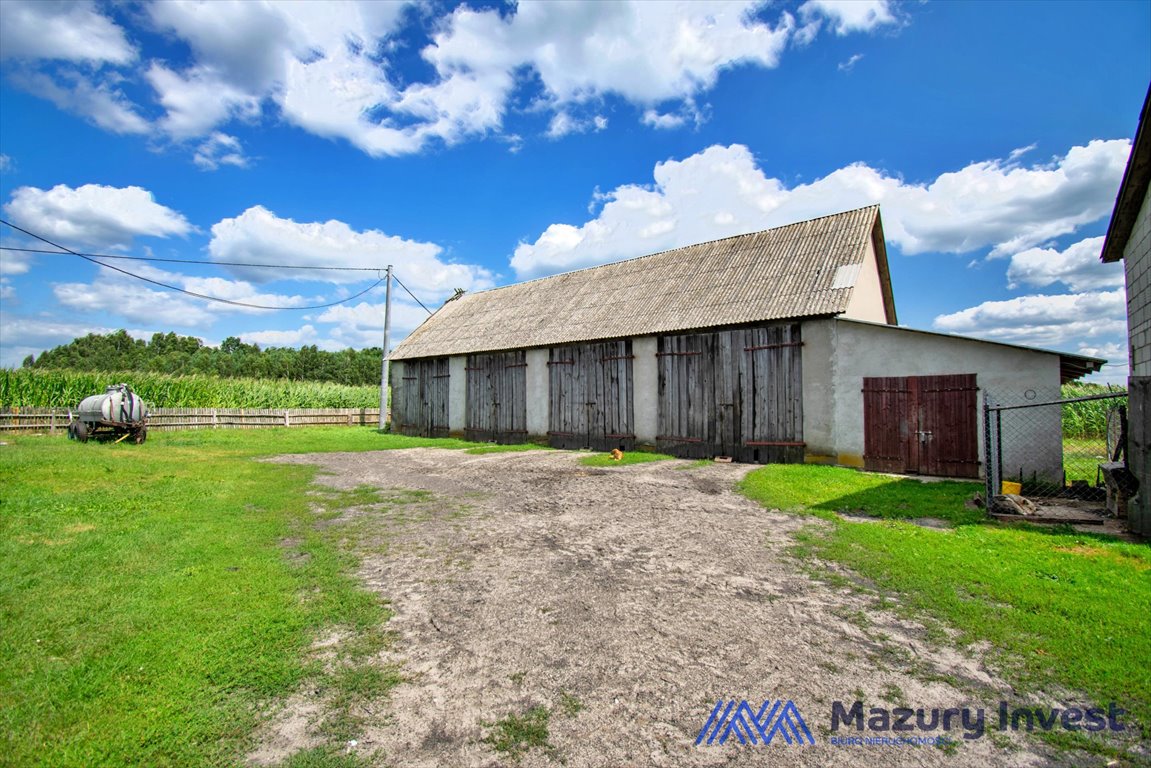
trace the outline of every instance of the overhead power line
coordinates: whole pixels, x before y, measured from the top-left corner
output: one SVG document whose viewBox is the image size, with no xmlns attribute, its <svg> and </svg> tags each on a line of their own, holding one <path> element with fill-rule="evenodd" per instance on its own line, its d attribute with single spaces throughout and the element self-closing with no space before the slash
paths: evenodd
<svg viewBox="0 0 1151 768">
<path fill-rule="evenodd" d="M 179 263 L 257 268 L 265 268 L 307 270 L 350 271 L 380 272 L 380 268 L 364 267 L 317 266 L 283 265 L 206 260 L 183 259 L 91 253 L 5 246 L 0 245 L 0 249 L 9 251 L 55 255 L 73 255 L 92 258 L 128 260 L 151 262 Z M 16 229 L 20 229 L 6 222 L 1 222 Z M 25 229 L 20 231 L 30 234 Z"/>
<path fill-rule="evenodd" d="M 237 301 L 203 294 L 146 277 L 103 262 L 89 255 L 75 251 L 0 218 L 0 223 L 53 247 L 64 253 L 76 256 L 98 265 L 154 285 L 202 299 L 242 307 L 272 310 L 308 310 L 326 308 L 349 302 L 369 292 L 386 280 L 381 278 L 363 291 L 342 300 L 325 304 L 306 306 L 269 306 Z M 378 273 L 380 270 L 370 270 Z"/>
<path fill-rule="evenodd" d="M 435 314 L 425 306 L 398 278 L 393 271 L 392 276 L 400 287 L 430 315 Z"/>
</svg>

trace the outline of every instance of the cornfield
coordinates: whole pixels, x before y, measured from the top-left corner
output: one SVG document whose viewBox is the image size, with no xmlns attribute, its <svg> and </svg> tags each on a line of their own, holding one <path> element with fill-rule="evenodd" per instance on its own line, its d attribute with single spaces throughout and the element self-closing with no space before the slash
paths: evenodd
<svg viewBox="0 0 1151 768">
<path fill-rule="evenodd" d="M 75 407 L 84 397 L 103 393 L 108 385 L 125 381 L 152 408 L 368 408 L 379 406 L 379 387 L 348 386 L 325 382 L 253 379 L 228 379 L 209 376 L 174 376 L 165 374 L 133 372 L 110 373 L 61 370 L 1 369 L 0 374 L 0 407 Z"/>
<path fill-rule="evenodd" d="M 1086 401 L 1064 404 L 1062 416 L 1063 434 L 1064 438 L 1106 438 L 1106 419 L 1108 411 L 1121 405 L 1127 406 L 1127 397 L 1112 398 Z M 1105 394 L 1113 391 L 1119 393 L 1124 390 L 1111 390 L 1105 385 L 1085 383 L 1072 383 L 1062 386 L 1062 397 L 1066 399 Z"/>
</svg>

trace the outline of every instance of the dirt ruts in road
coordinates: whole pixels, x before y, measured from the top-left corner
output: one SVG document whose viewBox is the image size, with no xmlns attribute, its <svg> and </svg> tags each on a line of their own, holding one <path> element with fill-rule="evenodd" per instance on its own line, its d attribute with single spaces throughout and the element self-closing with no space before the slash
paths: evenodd
<svg viewBox="0 0 1151 768">
<path fill-rule="evenodd" d="M 341 489 L 366 486 L 428 490 L 433 495 L 407 523 L 390 526 L 386 552 L 365 555 L 359 574 L 370 588 L 391 601 L 395 614 L 387 627 L 398 639 L 380 661 L 401 664 L 404 677 L 355 748 L 365 755 L 379 750 L 390 766 L 511 766 L 514 761 L 482 740 L 498 719 L 543 707 L 549 712 L 549 749 L 530 749 L 518 764 L 530 766 L 1025 766 L 1053 764 L 1055 757 L 1016 736 L 963 740 L 961 728 L 951 732 L 962 743 L 954 752 L 929 746 L 831 746 L 830 736 L 900 736 L 830 729 L 833 701 L 885 707 L 991 707 L 1011 690 L 970 654 L 928 643 L 921 626 L 874 606 L 874 594 L 812 578 L 789 552 L 795 530 L 818 521 L 763 509 L 733 490 L 750 466 L 665 461 L 602 469 L 581 466 L 578 453 L 544 451 L 479 455 L 437 449 L 279 457 L 278 461 L 319 465 L 319 483 Z M 815 739 L 815 745 L 741 745 L 733 736 L 726 744 L 694 745 L 716 701 L 792 700 Z M 350 511 L 370 523 L 372 509 Z"/>
</svg>

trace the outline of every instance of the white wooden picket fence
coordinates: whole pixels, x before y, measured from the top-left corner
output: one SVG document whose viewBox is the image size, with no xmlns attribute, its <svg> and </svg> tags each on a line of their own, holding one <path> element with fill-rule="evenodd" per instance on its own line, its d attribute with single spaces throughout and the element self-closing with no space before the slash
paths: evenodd
<svg viewBox="0 0 1151 768">
<path fill-rule="evenodd" d="M 378 426 L 379 408 L 307 409 L 236 409 L 214 408 L 160 408 L 149 411 L 148 431 L 169 431 L 187 429 L 210 429 L 215 428 L 244 429 L 268 427 L 292 427 L 326 425 L 355 426 Z M 67 408 L 12 408 L 0 407 L 0 433 L 23 432 L 64 433 L 69 420 Z"/>
</svg>

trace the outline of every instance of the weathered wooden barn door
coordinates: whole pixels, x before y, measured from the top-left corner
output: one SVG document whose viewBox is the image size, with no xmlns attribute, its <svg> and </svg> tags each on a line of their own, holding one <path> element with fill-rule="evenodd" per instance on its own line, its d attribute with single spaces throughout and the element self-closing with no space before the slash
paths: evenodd
<svg viewBox="0 0 1151 768">
<path fill-rule="evenodd" d="M 468 355 L 466 363 L 466 409 L 465 432 L 468 439 L 481 442 L 516 443 L 525 441 L 526 435 L 526 356 L 524 350 L 510 352 Z"/>
<path fill-rule="evenodd" d="M 449 370 L 448 357 L 404 361 L 402 375 L 392 390 L 392 430 L 409 436 L 442 437 L 448 436 Z"/>
<path fill-rule="evenodd" d="M 659 337 L 658 341 L 657 358 L 659 396 L 657 450 L 684 458 L 710 458 L 718 454 L 712 427 L 715 421 L 714 366 L 715 333 Z"/>
<path fill-rule="evenodd" d="M 737 455 L 740 460 L 759 463 L 799 463 L 804 461 L 802 394 L 802 346 L 800 324 L 790 324 L 748 329 L 744 332 L 741 362 L 742 435 L 743 440 Z"/>
<path fill-rule="evenodd" d="M 800 325 L 792 324 L 698 334 L 661 337 L 657 354 L 659 375 L 659 420 L 658 449 L 684 458 L 730 456 L 740 461 L 764 463 L 804 461 Z"/>
<path fill-rule="evenodd" d="M 632 356 L 630 340 L 552 347 L 549 362 L 549 444 L 559 448 L 591 448 L 599 450 L 623 449 L 630 450 L 634 445 L 633 413 Z"/>
<path fill-rule="evenodd" d="M 864 378 L 864 408 L 865 468 L 875 471 L 922 474 L 955 477 L 979 477 L 976 374 L 957 374 L 919 377 L 884 377 Z"/>
</svg>

